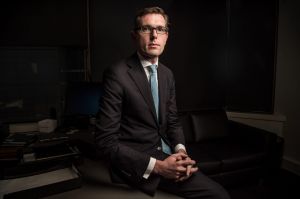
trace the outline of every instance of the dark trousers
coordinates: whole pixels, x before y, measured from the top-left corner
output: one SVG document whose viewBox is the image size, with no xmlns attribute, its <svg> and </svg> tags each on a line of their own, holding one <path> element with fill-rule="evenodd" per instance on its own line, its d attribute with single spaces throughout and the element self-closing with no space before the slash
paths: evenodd
<svg viewBox="0 0 300 199">
<path fill-rule="evenodd" d="M 200 172 L 199 171 L 195 173 L 191 176 L 191 177 L 184 181 L 180 182 L 175 182 L 171 180 L 164 179 L 162 178 L 159 185 L 159 189 L 185 198 L 202 199 L 230 199 L 230 197 L 225 189 L 220 185 L 206 176 Z"/>
</svg>

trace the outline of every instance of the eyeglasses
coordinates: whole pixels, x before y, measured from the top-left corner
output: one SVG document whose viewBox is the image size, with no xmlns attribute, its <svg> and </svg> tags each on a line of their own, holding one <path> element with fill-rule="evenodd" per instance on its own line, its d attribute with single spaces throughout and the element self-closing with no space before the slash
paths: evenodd
<svg viewBox="0 0 300 199">
<path fill-rule="evenodd" d="M 156 30 L 156 33 L 162 35 L 162 34 L 166 34 L 168 32 L 168 28 L 163 26 L 151 27 L 153 26 L 145 25 L 147 26 L 142 26 L 136 29 L 137 30 L 141 33 L 145 34 L 149 34 L 153 32 L 153 30 Z"/>
</svg>

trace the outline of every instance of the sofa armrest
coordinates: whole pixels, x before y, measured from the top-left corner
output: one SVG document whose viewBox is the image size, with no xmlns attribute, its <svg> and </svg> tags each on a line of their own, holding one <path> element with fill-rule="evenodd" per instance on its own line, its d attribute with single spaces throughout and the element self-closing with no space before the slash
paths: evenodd
<svg viewBox="0 0 300 199">
<path fill-rule="evenodd" d="M 271 132 L 244 124 L 236 122 L 229 120 L 229 126 L 230 132 L 233 136 L 238 137 L 243 140 L 246 144 L 257 147 L 257 149 L 266 151 L 267 156 L 265 161 L 267 165 L 266 165 L 269 169 L 268 173 L 272 173 L 275 170 L 279 169 L 281 165 L 283 153 L 284 139 Z"/>
<path fill-rule="evenodd" d="M 232 136 L 237 137 L 242 140 L 246 143 L 250 145 L 254 144 L 261 149 L 262 146 L 265 150 L 270 150 L 277 141 L 278 136 L 274 133 L 261 129 L 244 124 L 229 120 L 228 121 L 228 129 L 231 137 Z"/>
</svg>

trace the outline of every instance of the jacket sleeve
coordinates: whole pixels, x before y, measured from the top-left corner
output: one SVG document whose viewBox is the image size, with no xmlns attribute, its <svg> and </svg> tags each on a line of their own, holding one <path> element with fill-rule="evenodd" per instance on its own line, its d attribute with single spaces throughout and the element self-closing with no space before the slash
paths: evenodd
<svg viewBox="0 0 300 199">
<path fill-rule="evenodd" d="M 110 163 L 125 175 L 136 180 L 141 180 L 147 168 L 148 164 L 150 160 L 150 156 L 146 154 L 133 149 L 119 142 L 121 119 L 122 115 L 122 111 L 123 89 L 121 84 L 118 80 L 116 73 L 111 70 L 105 71 L 103 81 L 104 79 L 104 93 L 101 100 L 99 110 L 99 117 L 96 124 L 95 139 L 97 148 L 99 154 L 110 161 Z"/>
</svg>

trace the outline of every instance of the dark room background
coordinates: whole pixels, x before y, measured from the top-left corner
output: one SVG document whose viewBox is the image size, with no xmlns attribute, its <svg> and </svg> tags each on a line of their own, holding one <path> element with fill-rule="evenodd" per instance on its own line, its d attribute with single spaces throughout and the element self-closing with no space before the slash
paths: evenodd
<svg viewBox="0 0 300 199">
<path fill-rule="evenodd" d="M 276 54 L 278 2 L 270 0 L 205 0 L 197 1 L 163 0 L 159 1 L 141 0 L 130 0 L 126 1 L 116 0 L 103 1 L 91 0 L 49 0 L 39 1 L 31 0 L 25 1 L 11 0 L 2 4 L 0 10 L 1 20 L 0 46 L 1 82 L 0 88 L 1 92 L 0 102 L 2 107 L 11 102 L 22 102 L 22 111 L 19 107 L 10 110 L 18 111 L 21 118 L 30 111 L 33 118 L 46 116 L 54 108 L 60 115 L 64 107 L 63 96 L 67 84 L 76 81 L 82 81 L 101 82 L 104 69 L 123 57 L 131 55 L 134 51 L 130 33 L 136 11 L 145 6 L 160 6 L 169 14 L 171 23 L 168 43 L 165 51 L 160 60 L 172 69 L 175 75 L 177 92 L 177 101 L 179 110 L 196 110 L 206 108 L 222 107 L 230 111 L 272 113 L 274 101 L 275 64 Z M 1 107 L 1 113 L 6 112 Z"/>
</svg>

